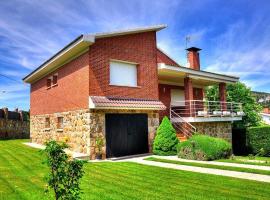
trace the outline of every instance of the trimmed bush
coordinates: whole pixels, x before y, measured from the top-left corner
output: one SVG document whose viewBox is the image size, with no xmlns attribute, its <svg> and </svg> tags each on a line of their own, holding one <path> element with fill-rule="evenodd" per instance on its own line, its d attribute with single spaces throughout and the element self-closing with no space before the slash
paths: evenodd
<svg viewBox="0 0 270 200">
<path fill-rule="evenodd" d="M 260 126 L 258 127 L 251 127 L 247 129 L 247 140 L 248 146 L 251 152 L 252 153 L 256 155 L 263 156 L 270 156 L 270 126 Z"/>
<path fill-rule="evenodd" d="M 214 160 L 224 158 L 228 158 L 231 154 L 232 149 L 231 148 L 231 144 L 224 140 L 219 138 L 212 137 L 205 135 L 201 135 L 197 134 L 190 137 L 187 141 L 179 143 L 178 148 L 178 157 L 186 159 L 195 160 Z"/>
<path fill-rule="evenodd" d="M 179 141 L 176 135 L 176 132 L 171 123 L 168 117 L 164 117 L 159 127 L 158 127 L 156 136 L 154 141 L 153 148 L 153 153 L 157 155 L 161 155 L 165 156 L 172 155 L 176 155 L 177 153 L 177 146 L 179 142 Z"/>
</svg>

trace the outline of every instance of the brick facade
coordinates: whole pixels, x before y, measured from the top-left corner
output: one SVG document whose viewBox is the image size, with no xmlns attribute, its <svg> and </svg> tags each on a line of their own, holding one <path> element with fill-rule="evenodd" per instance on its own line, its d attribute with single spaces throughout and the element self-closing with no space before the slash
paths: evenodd
<svg viewBox="0 0 270 200">
<path fill-rule="evenodd" d="M 158 86 L 157 67 L 156 36 L 156 32 L 147 32 L 145 33 L 134 34 L 107 38 L 97 39 L 94 44 L 90 48 L 89 54 L 90 76 L 90 85 L 89 92 L 90 96 L 111 96 L 135 98 L 152 99 L 158 100 Z M 138 63 L 137 67 L 138 71 L 138 87 L 131 87 L 113 86 L 109 84 L 109 69 L 110 59 L 113 59 L 127 61 Z"/>
<path fill-rule="evenodd" d="M 157 49 L 157 63 L 165 63 L 167 65 L 175 66 L 179 66 L 179 64 L 177 63 L 169 57 L 162 52 L 161 50 Z"/>
<path fill-rule="evenodd" d="M 30 106 L 30 114 L 32 115 L 49 114 L 57 112 L 61 112 L 80 109 L 88 108 L 89 90 L 89 68 L 88 53 L 84 53 L 84 54 L 71 61 L 52 73 L 41 79 L 32 84 L 31 83 Z M 56 73 L 58 73 L 58 85 L 47 90 L 47 78 Z"/>
</svg>

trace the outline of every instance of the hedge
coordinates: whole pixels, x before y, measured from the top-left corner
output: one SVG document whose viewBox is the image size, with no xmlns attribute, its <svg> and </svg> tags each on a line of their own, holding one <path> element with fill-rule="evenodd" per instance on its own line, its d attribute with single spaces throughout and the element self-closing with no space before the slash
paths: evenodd
<svg viewBox="0 0 270 200">
<path fill-rule="evenodd" d="M 231 154 L 232 151 L 231 144 L 224 140 L 219 138 L 212 137 L 205 135 L 195 134 L 197 135 L 194 135 L 186 141 L 185 142 L 181 142 L 178 146 L 178 157 L 186 159 L 195 160 L 214 160 L 224 158 L 228 158 Z"/>
<path fill-rule="evenodd" d="M 263 156 L 270 156 L 270 126 L 259 126 L 257 127 L 251 127 L 247 129 L 247 143 L 250 150 L 252 154 Z"/>
<path fill-rule="evenodd" d="M 154 140 L 153 147 L 153 153 L 157 155 L 167 156 L 170 155 L 176 155 L 177 153 L 177 146 L 179 142 L 179 140 L 176 135 L 176 132 L 169 119 L 167 118 L 169 117 L 164 117 L 159 127 L 158 127 L 156 136 Z"/>
</svg>

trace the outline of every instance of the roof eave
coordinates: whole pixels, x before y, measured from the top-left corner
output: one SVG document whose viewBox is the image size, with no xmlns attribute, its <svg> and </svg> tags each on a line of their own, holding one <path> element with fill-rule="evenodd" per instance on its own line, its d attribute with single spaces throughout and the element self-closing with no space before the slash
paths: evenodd
<svg viewBox="0 0 270 200">
<path fill-rule="evenodd" d="M 67 60 L 77 55 L 81 52 L 88 48 L 89 46 L 95 42 L 95 37 L 92 35 L 81 35 L 67 45 L 53 56 L 28 75 L 22 79 L 26 83 L 31 83 L 36 81 L 40 79 L 45 76 L 45 75 L 58 68 Z"/>
<path fill-rule="evenodd" d="M 111 32 L 107 32 L 94 34 L 96 39 L 100 38 L 104 38 L 109 37 L 118 36 L 130 34 L 140 33 L 144 32 L 157 31 L 161 30 L 167 27 L 167 25 L 163 24 L 159 25 L 157 25 L 145 27 L 129 29 L 116 31 Z"/>
<path fill-rule="evenodd" d="M 239 77 L 224 75 L 210 72 L 199 70 L 201 71 L 190 69 L 191 68 L 182 67 L 170 66 L 163 63 L 158 63 L 158 70 L 168 70 L 177 72 L 181 72 L 186 73 L 189 77 L 194 78 L 202 78 L 207 80 L 207 79 L 219 82 L 234 83 L 238 82 L 239 81 Z"/>
</svg>

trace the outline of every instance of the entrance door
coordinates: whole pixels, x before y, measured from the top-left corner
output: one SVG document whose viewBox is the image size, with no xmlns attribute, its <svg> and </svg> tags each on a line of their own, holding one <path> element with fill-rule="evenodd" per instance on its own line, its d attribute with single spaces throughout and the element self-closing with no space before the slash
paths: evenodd
<svg viewBox="0 0 270 200">
<path fill-rule="evenodd" d="M 137 154 L 148 153 L 148 125 L 147 114 L 106 114 L 106 151 L 107 157 L 115 157 L 131 155 Z"/>
</svg>

